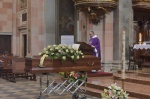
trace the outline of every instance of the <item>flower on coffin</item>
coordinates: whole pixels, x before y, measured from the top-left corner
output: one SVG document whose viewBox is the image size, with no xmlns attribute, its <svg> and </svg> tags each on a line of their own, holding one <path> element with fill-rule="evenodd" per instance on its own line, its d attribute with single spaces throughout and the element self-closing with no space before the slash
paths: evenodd
<svg viewBox="0 0 150 99">
<path fill-rule="evenodd" d="M 75 61 L 81 58 L 84 58 L 84 56 L 82 52 L 83 51 L 79 51 L 75 49 L 73 49 L 71 45 L 57 45 L 53 44 L 55 45 L 48 45 L 46 49 L 45 47 L 44 50 L 42 53 L 39 53 L 40 56 L 47 55 L 48 58 L 55 59 L 62 59 L 62 61 L 65 61 L 66 59 L 70 59 L 74 61 Z"/>
<path fill-rule="evenodd" d="M 105 92 L 101 93 L 102 99 L 127 99 L 129 94 L 126 93 L 126 91 L 122 91 L 124 90 L 120 87 L 115 84 L 117 83 L 113 84 L 112 85 L 107 88 L 109 89 L 104 89 L 104 91 Z"/>
<path fill-rule="evenodd" d="M 85 74 L 84 74 L 80 72 L 70 71 L 72 72 L 59 72 L 59 74 L 63 76 L 63 77 L 68 79 L 69 82 L 75 82 L 77 80 L 85 80 Z"/>
</svg>

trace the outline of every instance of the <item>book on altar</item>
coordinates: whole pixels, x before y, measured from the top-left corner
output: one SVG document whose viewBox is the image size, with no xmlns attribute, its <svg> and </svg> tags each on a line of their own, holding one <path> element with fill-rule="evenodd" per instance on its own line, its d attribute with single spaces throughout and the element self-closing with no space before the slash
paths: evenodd
<svg viewBox="0 0 150 99">
<path fill-rule="evenodd" d="M 72 48 L 78 50 L 80 46 L 80 44 L 74 44 L 73 43 Z"/>
</svg>

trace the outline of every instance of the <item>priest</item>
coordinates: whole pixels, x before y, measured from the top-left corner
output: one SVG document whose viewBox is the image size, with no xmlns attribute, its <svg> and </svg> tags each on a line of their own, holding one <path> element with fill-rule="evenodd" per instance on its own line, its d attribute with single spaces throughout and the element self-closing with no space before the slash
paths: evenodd
<svg viewBox="0 0 150 99">
<path fill-rule="evenodd" d="M 97 57 L 101 57 L 100 45 L 100 41 L 98 37 L 97 38 L 97 34 L 96 36 L 93 31 L 90 31 L 89 36 L 90 36 L 89 41 L 89 43 L 87 44 L 92 45 L 90 46 L 94 48 L 93 55 Z"/>
</svg>

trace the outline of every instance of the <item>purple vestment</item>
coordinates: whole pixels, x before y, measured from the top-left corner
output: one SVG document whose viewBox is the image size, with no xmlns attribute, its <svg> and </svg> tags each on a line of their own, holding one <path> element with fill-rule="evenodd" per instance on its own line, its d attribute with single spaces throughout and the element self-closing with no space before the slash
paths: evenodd
<svg viewBox="0 0 150 99">
<path fill-rule="evenodd" d="M 100 42 L 99 38 L 95 35 L 93 37 L 89 39 L 89 44 L 92 46 L 94 46 L 98 53 L 98 57 L 101 57 L 101 55 L 100 51 L 101 53 L 100 48 Z M 96 51 L 94 51 L 94 56 L 96 56 Z"/>
</svg>

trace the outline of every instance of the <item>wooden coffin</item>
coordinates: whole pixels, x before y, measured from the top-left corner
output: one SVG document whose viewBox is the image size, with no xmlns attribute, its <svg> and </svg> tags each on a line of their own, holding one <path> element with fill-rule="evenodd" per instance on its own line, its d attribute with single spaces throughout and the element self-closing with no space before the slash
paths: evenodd
<svg viewBox="0 0 150 99">
<path fill-rule="evenodd" d="M 41 59 L 37 57 L 31 58 L 26 58 L 25 61 L 25 70 L 26 72 L 37 73 L 42 73 L 55 72 L 59 72 L 74 71 L 87 71 L 96 70 L 100 70 L 100 58 L 98 58 L 94 56 L 90 56 L 92 55 L 88 56 L 85 56 L 85 58 L 80 59 L 76 61 L 69 60 L 69 59 L 63 62 L 62 61 L 61 59 L 50 59 L 46 58 L 44 61 L 44 66 L 45 66 L 44 68 L 40 68 L 39 66 L 40 60 Z"/>
</svg>

